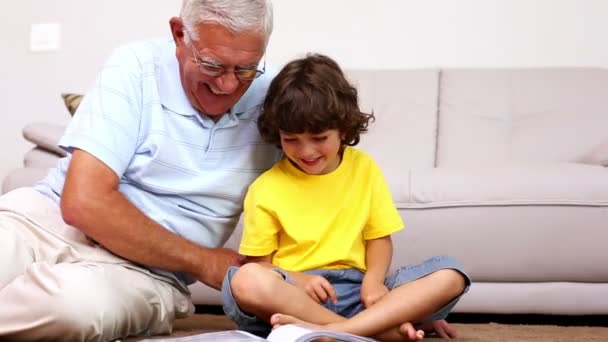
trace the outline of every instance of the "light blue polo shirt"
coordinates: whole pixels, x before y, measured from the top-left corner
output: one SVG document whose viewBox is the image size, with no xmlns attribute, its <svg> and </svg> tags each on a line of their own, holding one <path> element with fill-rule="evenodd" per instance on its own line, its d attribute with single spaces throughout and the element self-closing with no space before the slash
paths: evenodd
<svg viewBox="0 0 608 342">
<path fill-rule="evenodd" d="M 148 216 L 169 230 L 202 246 L 214 248 L 222 246 L 232 233 L 242 211 L 244 197 L 249 184 L 281 158 L 281 152 L 275 147 L 261 140 L 255 121 L 274 72 L 267 72 L 255 80 L 237 104 L 216 123 L 192 107 L 182 88 L 173 39 L 164 39 L 138 43 L 118 48 L 100 72 L 93 88 L 85 97 L 59 144 L 69 153 L 75 148 L 85 150 L 110 167 L 120 178 L 119 190 Z M 34 187 L 59 202 L 71 154 L 59 161 L 46 177 Z M 184 275 L 177 275 L 181 281 L 188 283 L 193 280 Z"/>
</svg>

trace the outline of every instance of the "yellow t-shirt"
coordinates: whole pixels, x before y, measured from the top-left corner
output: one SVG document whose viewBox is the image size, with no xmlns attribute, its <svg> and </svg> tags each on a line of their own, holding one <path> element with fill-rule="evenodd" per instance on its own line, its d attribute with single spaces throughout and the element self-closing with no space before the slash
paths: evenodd
<svg viewBox="0 0 608 342">
<path fill-rule="evenodd" d="M 250 187 L 245 200 L 245 218 L 243 234 L 239 252 L 248 256 L 261 256 L 273 254 L 272 264 L 285 270 L 298 272 L 313 269 L 332 269 L 355 268 L 365 271 L 365 240 L 380 238 L 391 234 L 403 228 L 403 222 L 395 207 L 389 190 L 381 171 L 368 154 L 348 146 L 344 152 L 342 160 L 337 169 L 326 175 L 309 175 L 296 168 L 286 157 L 259 177 Z"/>
</svg>

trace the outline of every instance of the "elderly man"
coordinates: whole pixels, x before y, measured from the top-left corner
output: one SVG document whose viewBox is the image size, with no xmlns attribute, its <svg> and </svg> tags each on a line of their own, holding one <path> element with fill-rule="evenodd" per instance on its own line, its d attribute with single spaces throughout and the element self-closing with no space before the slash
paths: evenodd
<svg viewBox="0 0 608 342">
<path fill-rule="evenodd" d="M 242 202 L 247 186 L 281 157 L 278 150 L 260 139 L 256 126 L 256 119 L 271 77 L 262 61 L 272 28 L 272 7 L 267 0 L 184 0 L 181 15 L 170 20 L 172 39 L 142 42 L 117 49 L 101 71 L 93 88 L 86 96 L 60 143 L 69 153 L 36 187 L 18 189 L 0 197 L 0 337 L 12 340 L 105 341 L 125 336 L 170 333 L 174 319 L 192 314 L 193 307 L 186 285 L 198 280 L 218 289 L 227 267 L 240 264 L 235 251 L 220 248 L 232 232 L 242 210 Z"/>
</svg>

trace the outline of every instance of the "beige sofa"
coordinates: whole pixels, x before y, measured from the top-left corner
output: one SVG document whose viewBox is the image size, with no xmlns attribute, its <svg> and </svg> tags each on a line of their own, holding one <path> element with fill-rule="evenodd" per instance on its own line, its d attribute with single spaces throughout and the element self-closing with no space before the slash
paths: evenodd
<svg viewBox="0 0 608 342">
<path fill-rule="evenodd" d="M 377 118 L 359 146 L 372 154 L 383 169 L 407 228 L 395 236 L 394 265 L 413 263 L 435 254 L 451 254 L 462 262 L 475 282 L 470 291 L 455 308 L 455 312 L 489 313 L 608 314 L 608 252 L 605 245 L 608 240 L 608 87 L 608 70 L 589 68 L 538 68 L 534 69 L 470 69 L 351 71 L 348 76 L 358 85 L 363 109 L 374 111 Z M 8 176 L 3 185 L 4 190 L 29 184 L 56 160 L 61 151 L 52 148 L 62 128 L 47 129 L 44 124 L 29 125 L 23 133 L 38 146 L 26 155 L 26 168 L 17 170 Z M 219 293 L 199 284 L 192 286 L 194 302 L 198 304 L 220 304 Z M 233 248 L 237 245 L 240 226 L 227 244 Z"/>
</svg>

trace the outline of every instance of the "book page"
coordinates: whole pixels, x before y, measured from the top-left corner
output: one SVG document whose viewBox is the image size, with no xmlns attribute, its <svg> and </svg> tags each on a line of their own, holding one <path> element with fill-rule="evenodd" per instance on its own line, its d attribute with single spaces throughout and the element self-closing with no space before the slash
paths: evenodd
<svg viewBox="0 0 608 342">
<path fill-rule="evenodd" d="M 368 338 L 345 333 L 335 332 L 320 330 L 312 330 L 297 324 L 287 324 L 279 327 L 273 330 L 268 337 L 267 340 L 271 342 L 307 342 L 314 341 L 320 338 L 329 338 L 335 341 L 350 342 L 378 342 L 372 338 Z"/>
<path fill-rule="evenodd" d="M 277 328 L 273 329 L 267 338 L 268 341 L 273 342 L 279 342 L 296 341 L 299 337 L 303 336 L 313 331 L 302 326 L 294 324 L 286 324 L 288 325 L 283 325 Z"/>
<path fill-rule="evenodd" d="M 232 330 L 230 331 L 223 331 L 206 333 L 182 337 L 159 339 L 147 339 L 139 342 L 252 342 L 267 341 L 264 339 L 244 331 L 236 330 Z"/>
</svg>

